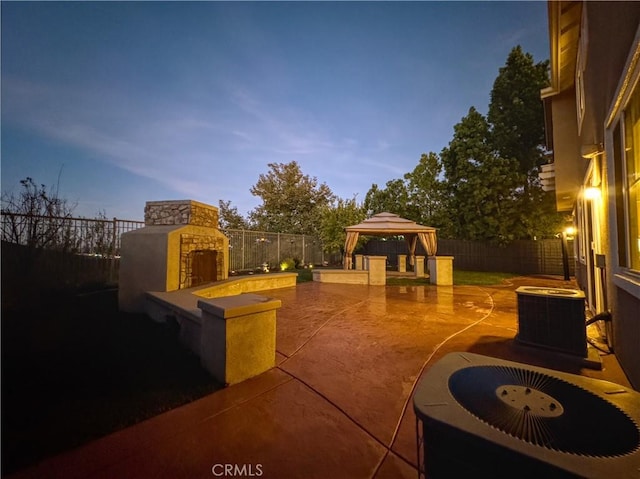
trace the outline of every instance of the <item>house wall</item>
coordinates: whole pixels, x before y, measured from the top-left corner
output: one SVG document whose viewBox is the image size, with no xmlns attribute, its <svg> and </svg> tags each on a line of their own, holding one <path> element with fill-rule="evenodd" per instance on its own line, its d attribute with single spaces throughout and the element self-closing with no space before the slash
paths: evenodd
<svg viewBox="0 0 640 479">
<path fill-rule="evenodd" d="M 630 382 L 635 389 L 640 390 L 640 321 L 639 317 L 640 309 L 640 298 L 633 295 L 618 287 L 614 287 L 614 294 L 616 303 L 613 311 L 614 317 L 613 326 L 615 355 L 626 374 Z"/>
<path fill-rule="evenodd" d="M 592 184 L 601 188 L 601 199 L 598 213 L 602 219 L 598 233 L 600 250 L 605 254 L 606 266 L 606 281 L 602 288 L 605 296 L 604 303 L 600 309 L 611 311 L 613 318 L 612 326 L 613 338 L 609 338 L 619 361 L 634 388 L 640 388 L 640 279 L 619 266 L 618 245 L 624 238 L 618 238 L 618 223 L 623 217 L 617 210 L 619 205 L 616 199 L 616 180 L 620 181 L 621 176 L 615 172 L 611 128 L 607 124 L 609 115 L 625 107 L 618 100 L 628 72 L 630 55 L 634 49 L 640 22 L 640 5 L 636 2 L 585 2 L 588 34 L 587 61 L 584 73 L 586 106 L 580 138 L 582 145 L 599 144 L 603 146 L 603 154 L 591 159 L 593 174 L 585 177 L 585 186 Z"/>
<path fill-rule="evenodd" d="M 570 212 L 572 210 L 588 164 L 580 157 L 580 145 L 578 139 L 575 89 L 571 88 L 554 96 L 552 104 L 553 126 L 553 137 L 562 141 L 554 141 L 554 155 L 556 195 L 558 210 Z"/>
<path fill-rule="evenodd" d="M 587 46 L 587 59 L 585 64 L 584 75 L 586 106 L 581 132 L 581 145 L 604 144 L 604 127 L 605 117 L 614 98 L 627 58 L 629 47 L 632 43 L 640 20 L 640 7 L 637 2 L 629 1 L 616 2 L 612 7 L 612 2 L 602 1 L 588 1 L 583 3 L 584 12 L 587 16 L 586 28 L 588 37 Z"/>
<path fill-rule="evenodd" d="M 595 312 L 609 310 L 612 314 L 612 341 L 617 358 L 633 386 L 640 389 L 640 273 L 627 268 L 619 259 L 619 244 L 627 238 L 617 236 L 626 219 L 620 210 L 620 186 L 616 187 L 625 177 L 615 167 L 612 130 L 619 121 L 626 102 L 640 75 L 640 67 L 632 61 L 640 38 L 640 2 L 609 2 L 587 1 L 581 3 L 583 16 L 580 26 L 573 81 L 569 71 L 557 71 L 563 64 L 554 65 L 553 78 L 562 77 L 551 99 L 553 122 L 553 144 L 555 160 L 558 211 L 574 211 L 582 254 L 577 254 L 576 277 L 590 299 L 589 304 Z M 559 45 L 558 39 L 566 30 L 558 28 L 558 16 L 568 11 L 568 7 L 554 10 L 550 1 L 551 45 Z M 600 197 L 587 198 L 584 191 L 591 186 L 599 188 Z M 604 255 L 605 271 L 600 270 L 596 255 Z M 579 100 L 583 92 L 584 110 L 580 115 Z M 572 120 L 576 127 L 572 130 Z"/>
</svg>

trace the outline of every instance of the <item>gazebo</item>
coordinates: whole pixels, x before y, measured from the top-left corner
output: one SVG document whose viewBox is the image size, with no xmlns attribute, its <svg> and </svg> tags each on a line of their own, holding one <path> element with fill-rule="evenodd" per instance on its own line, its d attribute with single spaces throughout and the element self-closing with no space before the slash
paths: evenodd
<svg viewBox="0 0 640 479">
<path fill-rule="evenodd" d="M 352 269 L 352 263 L 351 258 L 360 234 L 381 236 L 400 235 L 404 236 L 408 247 L 411 263 L 414 264 L 416 244 L 419 239 L 428 257 L 429 256 L 435 256 L 437 248 L 436 228 L 420 225 L 413 221 L 402 218 L 395 214 L 384 212 L 375 215 L 359 224 L 351 226 L 345 228 L 346 233 L 344 269 Z"/>
</svg>

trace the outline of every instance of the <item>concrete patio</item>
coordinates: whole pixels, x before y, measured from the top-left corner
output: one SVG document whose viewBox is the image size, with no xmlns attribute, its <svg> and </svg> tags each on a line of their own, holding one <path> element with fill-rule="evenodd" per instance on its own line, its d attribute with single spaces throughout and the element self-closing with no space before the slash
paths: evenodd
<svg viewBox="0 0 640 479">
<path fill-rule="evenodd" d="M 517 278 L 502 286 L 365 286 L 308 282 L 294 287 L 260 293 L 283 302 L 277 314 L 277 367 L 266 373 L 46 461 L 10 476 L 16 478 L 105 478 L 122 477 L 193 478 L 230 477 L 303 478 L 417 478 L 415 417 L 411 401 L 412 393 L 421 375 L 442 356 L 453 351 L 467 351 L 611 381 L 631 387 L 613 355 L 602 356 L 603 370 L 584 369 L 568 356 L 516 344 L 517 310 L 515 289 L 520 285 L 575 287 L 573 283 L 550 277 Z"/>
</svg>

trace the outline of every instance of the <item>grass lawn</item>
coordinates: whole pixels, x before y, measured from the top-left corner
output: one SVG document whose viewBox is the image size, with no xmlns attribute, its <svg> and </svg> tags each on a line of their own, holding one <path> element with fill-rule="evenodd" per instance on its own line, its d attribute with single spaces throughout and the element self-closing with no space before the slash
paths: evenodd
<svg viewBox="0 0 640 479">
<path fill-rule="evenodd" d="M 65 293 L 43 297 L 34 294 L 29 303 L 6 310 L 3 299 L 2 332 L 2 475 L 24 467 L 46 457 L 66 450 L 199 398 L 221 388 L 200 365 L 198 358 L 179 344 L 176 331 L 165 325 L 155 323 L 143 315 L 119 313 L 117 306 L 117 290 L 80 295 Z"/>
<path fill-rule="evenodd" d="M 495 285 L 500 284 L 505 280 L 519 275 L 511 273 L 489 272 L 463 271 L 454 269 L 453 274 L 454 285 Z M 424 278 L 415 279 L 409 277 L 405 278 L 401 277 L 391 277 L 387 279 L 387 285 L 408 286 L 429 285 L 429 278 Z"/>
<path fill-rule="evenodd" d="M 507 280 L 519 276 L 518 274 L 497 272 L 483 272 L 454 270 L 453 275 L 454 277 L 454 285 L 495 285 L 502 284 L 504 280 Z"/>
</svg>

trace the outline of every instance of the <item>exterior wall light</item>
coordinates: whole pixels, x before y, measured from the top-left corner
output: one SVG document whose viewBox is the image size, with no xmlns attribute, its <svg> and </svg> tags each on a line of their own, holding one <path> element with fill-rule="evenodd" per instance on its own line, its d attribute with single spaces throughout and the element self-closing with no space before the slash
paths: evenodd
<svg viewBox="0 0 640 479">
<path fill-rule="evenodd" d="M 585 199 L 592 200 L 598 198 L 600 198 L 601 192 L 599 188 L 595 187 L 589 187 L 584 190 L 584 195 Z"/>
</svg>

